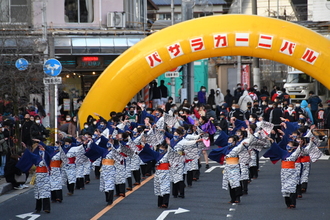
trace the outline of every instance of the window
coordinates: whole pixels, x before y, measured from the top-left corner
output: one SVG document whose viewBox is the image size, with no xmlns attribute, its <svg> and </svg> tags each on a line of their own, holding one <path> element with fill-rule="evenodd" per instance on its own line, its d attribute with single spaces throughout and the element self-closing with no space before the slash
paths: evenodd
<svg viewBox="0 0 330 220">
<path fill-rule="evenodd" d="M 28 9 L 28 0 L 8 0 L 4 1 L 0 1 L 0 22 L 17 23 L 24 23 L 28 22 L 28 17 L 29 13 L 26 12 L 30 11 Z"/>
<path fill-rule="evenodd" d="M 93 22 L 94 18 L 93 7 L 93 0 L 65 0 L 65 21 L 68 23 L 89 23 Z"/>
<path fill-rule="evenodd" d="M 158 15 L 158 20 L 171 20 L 171 13 L 161 13 L 159 14 Z M 181 13 L 175 13 L 174 16 L 174 20 L 177 21 L 181 21 Z"/>
<path fill-rule="evenodd" d="M 141 28 L 141 27 L 145 28 L 146 23 L 147 19 L 146 10 L 144 10 L 148 7 L 145 5 L 146 1 L 142 0 L 124 0 L 124 8 L 126 19 L 126 25 L 124 25 L 128 28 Z"/>
<path fill-rule="evenodd" d="M 290 83 L 311 83 L 312 81 L 312 79 L 309 75 L 305 74 L 288 74 L 287 78 L 287 82 Z"/>
</svg>

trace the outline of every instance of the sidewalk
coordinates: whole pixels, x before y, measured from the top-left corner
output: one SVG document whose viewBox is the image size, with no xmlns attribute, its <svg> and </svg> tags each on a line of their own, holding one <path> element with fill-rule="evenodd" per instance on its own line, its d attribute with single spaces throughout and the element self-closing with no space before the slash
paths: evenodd
<svg viewBox="0 0 330 220">
<path fill-rule="evenodd" d="M 0 182 L 0 203 L 1 203 L 15 196 L 23 193 L 33 188 L 34 186 L 29 184 L 31 179 L 31 175 L 32 176 L 31 174 L 27 180 L 27 183 L 24 184 L 29 186 L 30 187 L 23 189 L 17 190 L 13 189 L 11 183 L 7 183 L 4 177 L 1 177 Z"/>
</svg>

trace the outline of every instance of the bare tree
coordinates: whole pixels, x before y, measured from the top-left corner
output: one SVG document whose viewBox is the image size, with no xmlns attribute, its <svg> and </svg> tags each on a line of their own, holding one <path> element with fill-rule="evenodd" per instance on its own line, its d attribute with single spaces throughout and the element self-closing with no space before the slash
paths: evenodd
<svg viewBox="0 0 330 220">
<path fill-rule="evenodd" d="M 41 46 L 42 47 L 46 46 L 37 39 L 41 39 L 42 34 L 40 31 L 36 32 L 32 29 L 29 20 L 31 17 L 29 11 L 24 10 L 24 7 L 15 7 L 15 5 L 4 4 L 2 0 L 0 3 L 0 59 L 0 100 L 0 113 L 3 115 L 10 115 L 15 118 L 14 125 L 15 131 L 13 135 L 13 143 L 20 143 L 21 137 L 19 126 L 20 122 L 18 116 L 20 110 L 24 111 L 24 108 L 29 101 L 30 94 L 42 94 L 44 89 L 43 80 L 44 75 L 42 65 L 44 57 Z M 29 63 L 29 64 L 26 70 L 18 70 L 15 66 L 15 62 L 21 58 L 25 58 Z M 16 15 L 12 15 L 14 11 Z"/>
</svg>

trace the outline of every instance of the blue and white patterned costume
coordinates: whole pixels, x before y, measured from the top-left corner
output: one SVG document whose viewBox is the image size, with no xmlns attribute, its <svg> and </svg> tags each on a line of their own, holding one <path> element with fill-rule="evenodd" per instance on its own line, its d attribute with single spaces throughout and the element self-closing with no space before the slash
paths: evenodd
<svg viewBox="0 0 330 220">
<path fill-rule="evenodd" d="M 157 169 L 157 166 L 159 166 L 163 163 L 169 163 L 168 156 L 169 156 L 169 152 L 172 150 L 169 146 L 168 150 L 162 158 L 157 162 L 156 166 L 156 172 L 154 178 L 154 192 L 156 196 L 162 196 L 166 194 L 170 194 L 170 182 L 171 184 L 170 172 L 168 168 L 167 170 L 165 169 L 163 170 Z"/>
<path fill-rule="evenodd" d="M 62 177 L 62 168 L 60 167 L 51 167 L 50 173 L 50 177 L 51 191 L 58 190 L 62 190 L 62 182 L 63 184 Z M 51 160 L 54 161 L 61 161 L 61 154 L 65 153 L 61 150 L 59 151 L 53 155 Z"/>
<path fill-rule="evenodd" d="M 295 193 L 296 191 L 296 187 L 299 182 L 299 176 L 300 174 L 297 168 L 281 168 L 281 190 L 283 197 L 288 197 L 290 193 Z M 296 161 L 301 151 L 300 147 L 298 147 L 294 152 L 287 157 L 286 158 L 284 161 Z"/>
<path fill-rule="evenodd" d="M 66 154 L 61 154 L 63 155 L 62 162 L 63 160 L 62 174 L 63 182 L 63 186 L 68 181 L 69 184 L 76 183 L 76 164 L 68 159 L 71 158 L 75 158 L 77 156 L 79 148 L 77 147 L 70 147 Z M 74 160 L 76 159 L 72 159 Z"/>
<path fill-rule="evenodd" d="M 101 192 L 107 192 L 111 190 L 114 190 L 115 182 L 116 170 L 114 165 L 107 165 L 103 164 L 102 167 L 100 178 L 100 188 L 99 188 Z M 110 150 L 106 155 L 104 158 L 107 159 L 111 159 L 115 160 L 114 154 L 117 153 L 113 150 Z"/>
<path fill-rule="evenodd" d="M 34 195 L 35 199 L 37 199 L 50 198 L 51 194 L 50 192 L 51 190 L 50 177 L 49 172 L 36 172 L 36 181 L 34 189 Z M 44 156 L 45 152 L 41 151 L 39 151 L 42 158 L 36 166 L 39 167 L 45 167 L 46 165 L 46 161 L 45 163 Z"/>
<path fill-rule="evenodd" d="M 240 168 L 239 163 L 235 164 L 227 164 L 226 162 L 225 167 L 223 173 L 223 177 L 222 188 L 226 190 L 228 190 L 228 184 L 229 184 L 231 188 L 235 188 L 240 187 L 240 178 L 241 180 L 240 173 Z M 245 149 L 245 145 L 241 144 L 231 149 L 233 150 L 231 150 L 229 153 L 225 155 L 227 159 L 228 158 L 237 158 L 239 153 Z"/>
</svg>

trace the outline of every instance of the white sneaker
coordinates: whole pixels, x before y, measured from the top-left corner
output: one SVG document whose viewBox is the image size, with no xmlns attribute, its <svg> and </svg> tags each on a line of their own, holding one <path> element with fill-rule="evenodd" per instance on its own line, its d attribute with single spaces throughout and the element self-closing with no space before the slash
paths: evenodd
<svg viewBox="0 0 330 220">
<path fill-rule="evenodd" d="M 14 188 L 14 189 L 19 190 L 24 188 L 20 185 L 21 186 L 15 187 Z"/>
<path fill-rule="evenodd" d="M 29 188 L 29 186 L 25 184 L 21 185 L 23 187 L 23 189 L 28 188 Z"/>
</svg>

